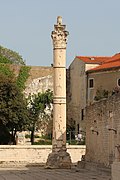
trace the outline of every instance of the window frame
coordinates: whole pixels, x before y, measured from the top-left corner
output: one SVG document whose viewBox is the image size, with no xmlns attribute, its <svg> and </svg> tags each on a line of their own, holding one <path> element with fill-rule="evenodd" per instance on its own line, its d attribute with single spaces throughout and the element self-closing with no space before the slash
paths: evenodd
<svg viewBox="0 0 120 180">
<path fill-rule="evenodd" d="M 81 109 L 81 119 L 83 122 L 84 118 L 84 109 Z"/>
<path fill-rule="evenodd" d="M 77 127 L 77 134 L 79 134 L 80 124 L 78 122 Z"/>
<path fill-rule="evenodd" d="M 120 84 L 119 86 L 118 82 L 120 79 L 120 78 L 117 78 L 117 86 L 120 87 Z"/>
<path fill-rule="evenodd" d="M 88 85 L 89 89 L 94 89 L 94 82 L 94 78 L 89 78 L 89 81 Z M 93 86 L 91 88 L 90 85 L 90 81 L 93 80 Z"/>
</svg>

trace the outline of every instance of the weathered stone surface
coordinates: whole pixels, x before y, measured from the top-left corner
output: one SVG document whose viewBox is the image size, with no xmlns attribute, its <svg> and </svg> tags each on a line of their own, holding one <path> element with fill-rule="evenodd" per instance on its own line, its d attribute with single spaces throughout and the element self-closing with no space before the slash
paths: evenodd
<svg viewBox="0 0 120 180">
<path fill-rule="evenodd" d="M 20 166 L 41 165 L 45 164 L 49 155 L 52 151 L 52 146 L 50 145 L 30 145 L 1 145 L 0 148 L 0 167 L 11 167 L 16 166 L 16 167 Z M 67 152 L 70 154 L 72 163 L 77 164 L 77 162 L 81 160 L 82 155 L 85 155 L 85 151 L 86 147 L 84 146 L 78 145 L 76 146 L 70 145 L 68 146 L 67 147 Z M 67 155 L 66 153 L 65 156 Z"/>
<path fill-rule="evenodd" d="M 46 164 L 46 168 L 56 168 L 54 169 L 59 168 L 57 169 L 61 168 L 59 169 L 65 169 L 63 168 L 67 169 L 71 168 L 72 163 L 71 162 L 71 158 L 69 153 L 64 150 L 60 149 L 59 151 L 51 151 L 53 152 L 49 154 L 48 159 Z"/>
<path fill-rule="evenodd" d="M 31 94 L 37 94 L 39 92 L 44 92 L 48 89 L 54 90 L 53 89 L 53 67 L 49 67 L 35 66 L 28 66 L 30 67 L 29 76 L 25 84 L 26 86 L 26 87 L 24 91 L 25 96 L 28 96 L 29 94 L 33 95 Z M 11 71 L 12 69 L 16 77 L 19 75 L 20 70 L 21 66 L 12 64 L 11 66 L 10 64 Z"/>
<path fill-rule="evenodd" d="M 34 94 L 38 94 L 40 92 L 44 92 L 49 89 L 53 90 L 53 77 L 51 75 L 47 75 L 49 76 L 40 77 L 32 80 L 30 84 L 27 84 L 26 88 L 24 92 L 25 96 L 28 96 L 29 94 L 33 95 Z"/>
<path fill-rule="evenodd" d="M 112 180 L 120 180 L 120 162 L 114 162 L 112 165 Z"/>
<path fill-rule="evenodd" d="M 104 166 L 109 167 L 113 163 L 117 157 L 115 159 L 115 147 L 116 145 L 120 145 L 120 94 L 116 94 L 118 95 L 113 95 L 113 96 L 106 100 L 106 99 L 100 101 L 88 107 L 87 106 L 86 113 L 86 146 L 87 146 L 86 150 L 86 154 L 85 158 L 88 162 L 92 162 L 100 164 Z M 95 131 L 90 131 L 91 127 L 93 127 Z M 110 128 L 110 129 L 107 128 L 108 124 Z M 98 133 L 98 134 L 95 132 L 96 130 Z"/>
</svg>

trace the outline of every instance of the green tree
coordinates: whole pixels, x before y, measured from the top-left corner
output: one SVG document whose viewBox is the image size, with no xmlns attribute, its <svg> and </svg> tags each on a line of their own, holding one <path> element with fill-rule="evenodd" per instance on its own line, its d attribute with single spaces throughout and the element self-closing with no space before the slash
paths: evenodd
<svg viewBox="0 0 120 180">
<path fill-rule="evenodd" d="M 9 49 L 5 48 L 1 46 L 0 47 L 0 63 L 7 63 L 12 64 L 25 65 L 25 63 L 21 55 L 20 55 L 16 52 Z"/>
<path fill-rule="evenodd" d="M 10 70 L 10 68 L 8 64 L 5 64 L 1 63 L 0 66 L 0 74 L 3 75 L 1 74 L 5 75 L 5 79 L 6 77 L 13 78 L 15 79 L 14 76 L 14 74 L 12 70 Z"/>
<path fill-rule="evenodd" d="M 107 90 L 106 90 L 101 87 L 99 87 L 96 92 L 96 96 L 94 98 L 95 101 L 98 101 L 102 99 L 107 98 L 109 97 L 111 93 Z"/>
<path fill-rule="evenodd" d="M 30 68 L 29 66 L 21 66 L 19 74 L 16 80 L 16 83 L 20 90 L 23 91 L 24 90 L 26 86 L 25 85 L 27 78 L 28 80 Z"/>
<path fill-rule="evenodd" d="M 17 131 L 21 131 L 26 129 L 29 121 L 29 115 L 27 107 L 27 103 L 23 95 L 17 86 L 13 78 L 0 74 L 0 124 L 5 127 L 6 127 L 6 129 L 11 135 L 12 141 L 15 145 L 15 136 Z"/>
<path fill-rule="evenodd" d="M 46 108 L 50 109 L 52 101 L 53 101 L 53 92 L 49 90 L 46 90 L 48 91 L 41 93 L 36 94 L 38 95 L 29 96 L 28 100 L 29 104 L 28 103 L 30 117 L 31 121 L 29 129 L 30 129 L 31 133 L 31 143 L 34 144 L 34 134 L 37 124 L 41 123 L 39 122 L 41 121 L 47 117 L 48 117 L 48 115 L 46 111 Z"/>
<path fill-rule="evenodd" d="M 7 58 L 0 54 L 0 63 L 8 64 L 12 64 L 12 62 Z"/>
</svg>

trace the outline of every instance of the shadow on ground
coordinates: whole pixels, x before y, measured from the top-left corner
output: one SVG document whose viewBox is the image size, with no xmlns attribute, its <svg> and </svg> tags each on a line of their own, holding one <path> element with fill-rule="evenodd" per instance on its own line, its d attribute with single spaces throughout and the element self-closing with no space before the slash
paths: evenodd
<svg viewBox="0 0 120 180">
<path fill-rule="evenodd" d="M 74 167 L 75 168 L 69 169 L 46 169 L 43 167 L 20 167 L 18 168 L 0 168 L 0 180 L 109 180 L 111 179 L 109 174 L 107 174 L 104 172 L 96 172 L 90 171 L 83 169 L 78 169 Z"/>
</svg>

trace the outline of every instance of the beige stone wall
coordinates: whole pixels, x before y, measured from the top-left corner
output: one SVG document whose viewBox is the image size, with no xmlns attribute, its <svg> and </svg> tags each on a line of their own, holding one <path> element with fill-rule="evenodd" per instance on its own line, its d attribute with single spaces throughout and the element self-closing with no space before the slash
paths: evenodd
<svg viewBox="0 0 120 180">
<path fill-rule="evenodd" d="M 25 96 L 28 96 L 30 94 L 37 94 L 39 92 L 44 92 L 48 89 L 54 90 L 53 89 L 53 68 L 51 67 L 34 66 L 28 66 L 30 67 L 29 76 L 26 82 L 26 88 L 24 92 Z M 21 66 L 17 65 L 10 65 L 10 67 L 14 72 L 16 76 L 17 77 L 19 73 L 20 69 Z"/>
<path fill-rule="evenodd" d="M 28 83 L 28 84 L 32 82 L 33 80 L 34 79 L 38 79 L 36 78 L 42 77 L 49 76 L 47 75 L 53 76 L 53 68 L 52 67 L 48 67 L 36 66 L 31 66 L 30 73 L 30 75 L 26 83 Z"/>
<path fill-rule="evenodd" d="M 39 92 L 44 92 L 48 89 L 54 90 L 53 89 L 53 68 L 51 67 L 43 67 L 35 66 L 31 66 L 30 72 L 29 73 L 30 75 L 28 79 L 27 80 L 26 84 L 26 88 L 24 92 L 27 97 L 30 94 L 37 94 Z"/>
<path fill-rule="evenodd" d="M 71 145 L 67 146 L 67 151 L 70 155 L 72 162 L 73 163 L 77 164 L 78 161 L 81 161 L 82 155 L 85 155 L 86 150 L 86 146 L 84 145 Z"/>
<path fill-rule="evenodd" d="M 112 70 L 110 71 L 99 72 L 89 73 L 88 76 L 88 82 L 89 80 L 89 79 L 93 78 L 94 80 L 94 86 L 93 88 L 89 88 L 88 86 L 88 104 L 92 103 L 94 100 L 94 98 L 96 94 L 97 89 L 99 89 L 101 87 L 106 90 L 111 91 L 117 86 L 117 79 L 119 79 L 120 77 L 120 71 L 118 70 Z"/>
<path fill-rule="evenodd" d="M 120 180 L 120 162 L 114 162 L 112 165 L 112 180 Z"/>
<path fill-rule="evenodd" d="M 68 115 L 67 117 L 69 121 L 71 119 L 76 122 L 76 126 L 81 123 L 81 109 L 84 109 L 86 105 L 86 81 L 85 68 L 85 64 L 84 62 L 79 60 L 80 59 L 75 58 L 71 65 L 70 66 L 68 70 L 69 72 L 69 90 L 67 95 L 70 97 L 67 97 L 67 104 Z M 77 130 L 77 127 L 76 128 Z"/>
<path fill-rule="evenodd" d="M 76 122 L 76 133 L 78 130 L 77 124 L 79 124 L 79 127 L 82 127 L 85 131 L 85 124 L 84 117 L 82 121 L 82 109 L 84 109 L 84 111 L 83 113 L 85 117 L 85 109 L 87 101 L 87 78 L 86 71 L 92 68 L 94 68 L 99 65 L 91 62 L 91 64 L 87 64 L 81 60 L 77 58 L 75 58 L 69 67 L 68 71 L 67 82 L 68 89 L 67 90 L 67 110 L 68 114 L 67 119 L 69 120 L 73 119 L 72 120 Z"/>
<path fill-rule="evenodd" d="M 84 62 L 83 62 L 76 58 L 72 63 L 69 68 L 70 72 L 70 84 L 71 84 L 70 88 L 71 96 L 72 96 L 71 103 L 78 105 L 82 102 L 80 102 L 81 92 L 84 88 L 83 85 L 84 87 L 84 80 L 83 76 L 85 75 L 85 66 Z"/>
<path fill-rule="evenodd" d="M 120 146 L 120 132 L 119 134 L 120 128 L 120 94 L 118 94 L 111 97 L 107 100 L 102 100 L 86 108 L 86 114 L 86 160 L 90 162 L 95 162 L 106 166 L 110 166 L 115 159 L 115 147 L 118 143 Z M 105 127 L 109 125 L 109 127 L 114 129 L 117 130 L 117 134 L 112 130 L 109 131 L 109 130 Z M 96 132 L 97 131 L 98 132 L 98 136 L 97 133 L 95 132 L 92 132 L 90 129 L 92 126 Z"/>
<path fill-rule="evenodd" d="M 41 146 L 37 145 L 23 146 L 17 145 L 19 146 L 11 145 L 1 145 L 0 148 L 0 167 L 13 166 L 18 166 L 34 164 L 39 164 L 41 165 L 46 163 L 48 155 L 52 152 L 52 146 L 48 145 L 44 146 L 44 145 Z M 76 163 L 81 160 L 82 155 L 86 154 L 85 153 L 85 146 L 68 146 L 67 149 L 68 153 L 69 152 L 73 163 Z"/>
</svg>

